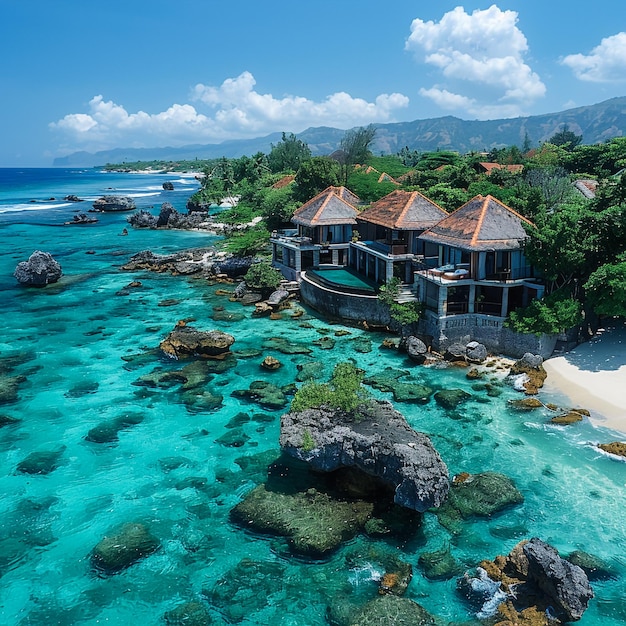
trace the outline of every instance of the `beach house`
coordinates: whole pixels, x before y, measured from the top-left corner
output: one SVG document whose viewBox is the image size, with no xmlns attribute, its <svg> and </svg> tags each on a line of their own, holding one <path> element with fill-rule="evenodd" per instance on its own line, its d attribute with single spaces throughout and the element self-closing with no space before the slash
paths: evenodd
<svg viewBox="0 0 626 626">
<path fill-rule="evenodd" d="M 448 215 L 446 211 L 417 191 L 394 190 L 357 215 L 357 230 L 360 239 L 351 244 L 350 265 L 357 272 L 380 284 L 384 284 L 395 276 L 403 283 L 414 283 L 415 260 L 423 258 L 426 252 L 424 243 L 419 236 L 426 230 L 434 226 Z"/>
<path fill-rule="evenodd" d="M 422 322 L 424 332 L 432 336 L 437 344 L 468 336 L 497 345 L 504 321 L 510 311 L 528 304 L 532 299 L 543 297 L 544 285 L 526 259 L 523 250 L 523 242 L 527 236 L 525 227 L 532 226 L 531 222 L 492 196 L 478 195 L 420 235 L 420 239 L 430 256 L 425 258 L 425 266 L 415 272 L 415 294 L 418 301 L 424 303 L 425 311 Z M 434 258 L 438 263 L 433 267 Z"/>
<path fill-rule="evenodd" d="M 330 186 L 297 209 L 291 219 L 296 229 L 273 232 L 270 239 L 272 250 L 272 264 L 279 269 L 288 280 L 299 281 L 303 270 L 322 265 L 337 266 L 348 266 L 348 251 L 355 227 L 360 199 L 345 187 Z"/>
</svg>

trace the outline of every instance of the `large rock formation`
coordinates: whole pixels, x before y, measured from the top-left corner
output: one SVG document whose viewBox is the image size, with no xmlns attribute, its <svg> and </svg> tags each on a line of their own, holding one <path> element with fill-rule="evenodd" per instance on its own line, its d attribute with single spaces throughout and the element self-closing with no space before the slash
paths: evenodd
<svg viewBox="0 0 626 626">
<path fill-rule="evenodd" d="M 395 490 L 394 501 L 398 504 L 421 512 L 440 505 L 446 497 L 449 489 L 448 470 L 427 436 L 412 429 L 401 414 L 387 401 L 373 401 L 357 415 L 325 409 L 309 409 L 301 412 L 284 414 L 281 419 L 280 445 L 285 452 L 310 464 L 313 469 L 328 472 L 344 467 L 355 467 L 366 473 L 378 477 Z"/>
<path fill-rule="evenodd" d="M 160 348 L 166 355 L 178 359 L 193 356 L 216 359 L 224 359 L 229 353 L 230 347 L 235 341 L 233 336 L 218 330 L 208 331 L 201 331 L 180 322 L 160 344 Z"/>
<path fill-rule="evenodd" d="M 134 200 L 130 197 L 126 196 L 121 196 L 105 195 L 94 201 L 93 206 L 94 211 L 103 212 L 125 211 L 134 210 L 136 207 Z"/>
<path fill-rule="evenodd" d="M 29 286 L 43 287 L 48 284 L 57 282 L 62 275 L 62 269 L 59 263 L 54 259 L 50 253 L 37 250 L 33 252 L 27 261 L 23 261 L 18 264 L 14 272 L 14 277 L 22 284 Z"/>
<path fill-rule="evenodd" d="M 542 386 L 548 374 L 543 367 L 543 358 L 539 355 L 534 355 L 531 353 L 525 353 L 522 357 L 513 364 L 510 370 L 510 376 L 524 375 L 525 377 L 522 383 L 525 393 L 529 395 L 535 395 Z"/>
<path fill-rule="evenodd" d="M 469 597 L 476 588 L 474 581 L 483 581 L 482 589 L 489 587 L 491 593 L 482 595 L 479 601 L 483 603 L 483 613 L 486 613 L 485 607 L 489 607 L 491 616 L 497 612 L 503 617 L 517 623 L 516 615 L 535 609 L 538 614 L 545 614 L 546 609 L 560 622 L 576 621 L 580 619 L 594 595 L 587 576 L 582 568 L 561 557 L 555 548 L 537 538 L 518 543 L 507 556 L 498 556 L 492 561 L 482 561 L 477 569 L 478 577 L 474 578 L 467 576 L 459 583 Z M 494 601 L 490 600 L 489 595 L 493 596 Z"/>
</svg>

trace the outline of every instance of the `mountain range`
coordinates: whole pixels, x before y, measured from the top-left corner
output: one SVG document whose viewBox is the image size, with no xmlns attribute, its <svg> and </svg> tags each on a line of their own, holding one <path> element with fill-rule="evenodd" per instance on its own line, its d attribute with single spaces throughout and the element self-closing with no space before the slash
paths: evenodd
<svg viewBox="0 0 626 626">
<path fill-rule="evenodd" d="M 562 112 L 506 119 L 479 121 L 464 120 L 451 116 L 404 122 L 373 125 L 378 129 L 371 150 L 376 154 L 395 154 L 404 147 L 419 151 L 453 150 L 464 154 L 473 151 L 488 151 L 493 148 L 516 145 L 521 148 L 527 139 L 531 146 L 539 146 L 567 125 L 570 131 L 583 136 L 582 144 L 600 143 L 626 134 L 626 97 L 616 97 L 597 104 L 569 109 Z M 54 159 L 53 165 L 64 167 L 91 167 L 114 163 L 159 160 L 171 161 L 218 158 L 222 157 L 235 158 L 260 152 L 269 153 L 272 145 L 281 141 L 282 133 L 278 132 L 257 138 L 227 141 L 217 144 L 154 148 L 120 148 L 92 153 L 81 151 Z M 313 127 L 297 134 L 298 138 L 308 144 L 313 155 L 329 154 L 338 148 L 346 131 L 329 127 Z"/>
</svg>

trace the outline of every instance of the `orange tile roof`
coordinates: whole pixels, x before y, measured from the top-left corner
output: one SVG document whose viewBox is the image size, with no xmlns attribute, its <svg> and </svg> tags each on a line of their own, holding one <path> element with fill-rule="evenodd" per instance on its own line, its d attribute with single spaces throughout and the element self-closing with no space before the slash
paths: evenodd
<svg viewBox="0 0 626 626">
<path fill-rule="evenodd" d="M 405 230 L 423 230 L 436 224 L 448 215 L 446 211 L 431 200 L 416 191 L 395 190 L 374 203 L 367 209 L 358 215 L 358 219 L 367 222 L 394 229 Z"/>
<path fill-rule="evenodd" d="M 421 239 L 435 243 L 442 244 L 473 251 L 488 250 L 504 250 L 519 249 L 521 241 L 527 237 L 523 224 L 533 225 L 531 222 L 495 198 L 489 195 L 485 197 L 478 195 L 469 201 L 436 225 L 421 234 Z"/>
<path fill-rule="evenodd" d="M 354 205 L 360 203 L 360 199 L 345 187 L 330 186 L 296 210 L 292 219 L 292 223 L 312 227 L 325 225 L 356 224 L 356 217 L 358 210 Z"/>
</svg>

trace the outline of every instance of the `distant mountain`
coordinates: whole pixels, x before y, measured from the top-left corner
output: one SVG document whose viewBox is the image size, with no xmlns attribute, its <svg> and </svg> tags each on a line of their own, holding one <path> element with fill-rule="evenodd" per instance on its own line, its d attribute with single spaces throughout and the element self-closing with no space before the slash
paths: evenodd
<svg viewBox="0 0 626 626">
<path fill-rule="evenodd" d="M 452 116 L 407 122 L 374 125 L 378 129 L 372 149 L 377 154 L 393 154 L 405 147 L 419 151 L 452 150 L 464 153 L 514 145 L 522 147 L 526 136 L 534 147 L 547 140 L 567 124 L 570 130 L 583 137 L 583 144 L 595 144 L 626 134 L 626 97 L 618 97 L 593 105 L 574 108 L 557 113 L 507 119 L 480 121 L 463 120 Z M 53 166 L 78 167 L 90 167 L 113 163 L 158 160 L 189 160 L 225 157 L 234 158 L 259 152 L 269 153 L 272 144 L 280 142 L 283 133 L 278 132 L 259 138 L 227 141 L 219 144 L 191 145 L 180 147 L 114 149 L 94 153 L 78 152 L 54 160 Z M 338 148 L 345 131 L 328 127 L 315 127 L 298 134 L 298 138 L 307 143 L 314 155 L 330 154 Z"/>
</svg>

